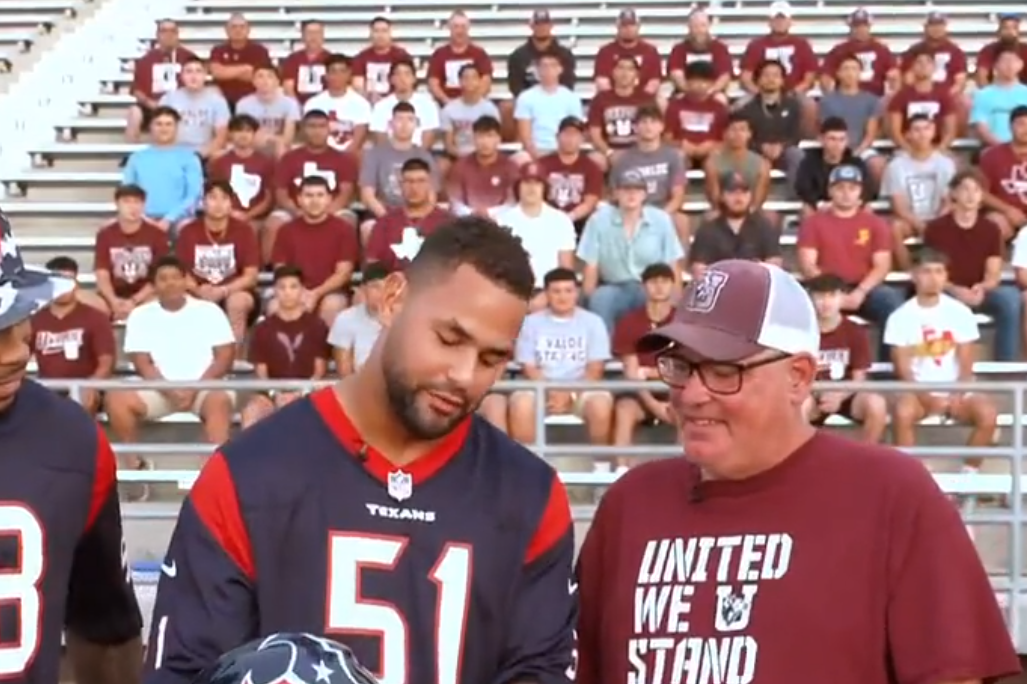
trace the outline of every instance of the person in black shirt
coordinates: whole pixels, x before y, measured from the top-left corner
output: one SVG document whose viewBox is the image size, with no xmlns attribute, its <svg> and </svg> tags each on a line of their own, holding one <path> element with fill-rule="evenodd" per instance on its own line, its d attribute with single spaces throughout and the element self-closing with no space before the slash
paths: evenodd
<svg viewBox="0 0 1027 684">
<path fill-rule="evenodd" d="M 766 59 L 755 69 L 754 78 L 760 91 L 739 109 L 749 121 L 754 133 L 751 143 L 752 149 L 766 157 L 776 169 L 785 171 L 788 177 L 788 188 L 794 188 L 799 165 L 804 157 L 799 145 L 802 139 L 802 106 L 798 99 L 784 90 L 786 70 L 780 61 Z"/>
<path fill-rule="evenodd" d="M 829 117 L 821 124 L 820 135 L 821 147 L 806 150 L 797 175 L 794 189 L 797 197 L 802 202 L 801 213 L 803 218 L 816 211 L 829 200 L 828 191 L 828 179 L 832 170 L 842 164 L 858 167 L 862 173 L 863 178 L 869 180 L 871 176 L 863 160 L 856 156 L 849 147 L 848 128 L 845 120 L 839 117 Z M 873 183 L 865 182 L 862 190 L 864 203 L 872 201 L 877 192 Z"/>
<path fill-rule="evenodd" d="M 693 278 L 700 278 L 709 265 L 722 260 L 733 259 L 745 259 L 769 262 L 780 266 L 782 259 L 779 233 L 762 212 L 752 211 L 752 190 L 742 174 L 736 172 L 724 174 L 719 181 L 722 191 L 720 207 L 715 217 L 705 220 L 696 231 L 689 256 Z"/>
</svg>

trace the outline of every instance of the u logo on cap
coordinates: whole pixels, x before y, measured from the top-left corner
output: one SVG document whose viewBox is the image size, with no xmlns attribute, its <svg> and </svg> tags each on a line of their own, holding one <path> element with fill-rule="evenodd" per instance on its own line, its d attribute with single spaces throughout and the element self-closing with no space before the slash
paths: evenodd
<svg viewBox="0 0 1027 684">
<path fill-rule="evenodd" d="M 693 282 L 687 293 L 684 304 L 684 309 L 699 313 L 708 313 L 713 310 L 724 286 L 729 278 L 728 274 L 711 269 L 706 271 L 701 278 Z"/>
</svg>

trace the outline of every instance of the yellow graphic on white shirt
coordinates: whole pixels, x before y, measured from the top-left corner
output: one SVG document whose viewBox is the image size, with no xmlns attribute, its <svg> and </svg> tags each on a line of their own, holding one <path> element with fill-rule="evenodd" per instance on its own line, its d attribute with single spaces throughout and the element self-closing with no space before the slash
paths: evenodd
<svg viewBox="0 0 1027 684">
<path fill-rule="evenodd" d="M 954 351 L 957 347 L 953 330 L 939 330 L 930 326 L 921 326 L 921 341 L 916 344 L 913 352 L 915 357 L 921 359 L 931 359 L 936 366 L 941 366 L 944 358 Z"/>
</svg>

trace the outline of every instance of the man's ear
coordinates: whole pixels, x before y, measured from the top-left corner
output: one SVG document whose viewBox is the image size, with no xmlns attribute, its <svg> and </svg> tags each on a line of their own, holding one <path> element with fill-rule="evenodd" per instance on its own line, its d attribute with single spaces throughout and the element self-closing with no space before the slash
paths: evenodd
<svg viewBox="0 0 1027 684">
<path fill-rule="evenodd" d="M 401 311 L 408 292 L 408 282 L 404 274 L 400 272 L 393 272 L 386 277 L 383 283 L 383 298 L 378 314 L 378 318 L 383 327 L 389 327 L 394 319 Z"/>
</svg>

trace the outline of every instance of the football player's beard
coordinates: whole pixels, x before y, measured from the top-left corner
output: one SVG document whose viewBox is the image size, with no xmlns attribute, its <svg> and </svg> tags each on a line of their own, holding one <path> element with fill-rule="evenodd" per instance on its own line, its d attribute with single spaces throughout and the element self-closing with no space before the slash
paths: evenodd
<svg viewBox="0 0 1027 684">
<path fill-rule="evenodd" d="M 428 392 L 434 390 L 451 394 L 460 394 L 443 387 L 416 387 L 407 382 L 401 370 L 390 364 L 383 364 L 383 368 L 387 397 L 393 414 L 410 436 L 423 440 L 433 440 L 441 438 L 450 432 L 464 419 L 478 407 L 465 399 L 464 409 L 441 419 L 429 413 L 430 409 L 422 408 L 420 399 Z"/>
</svg>

